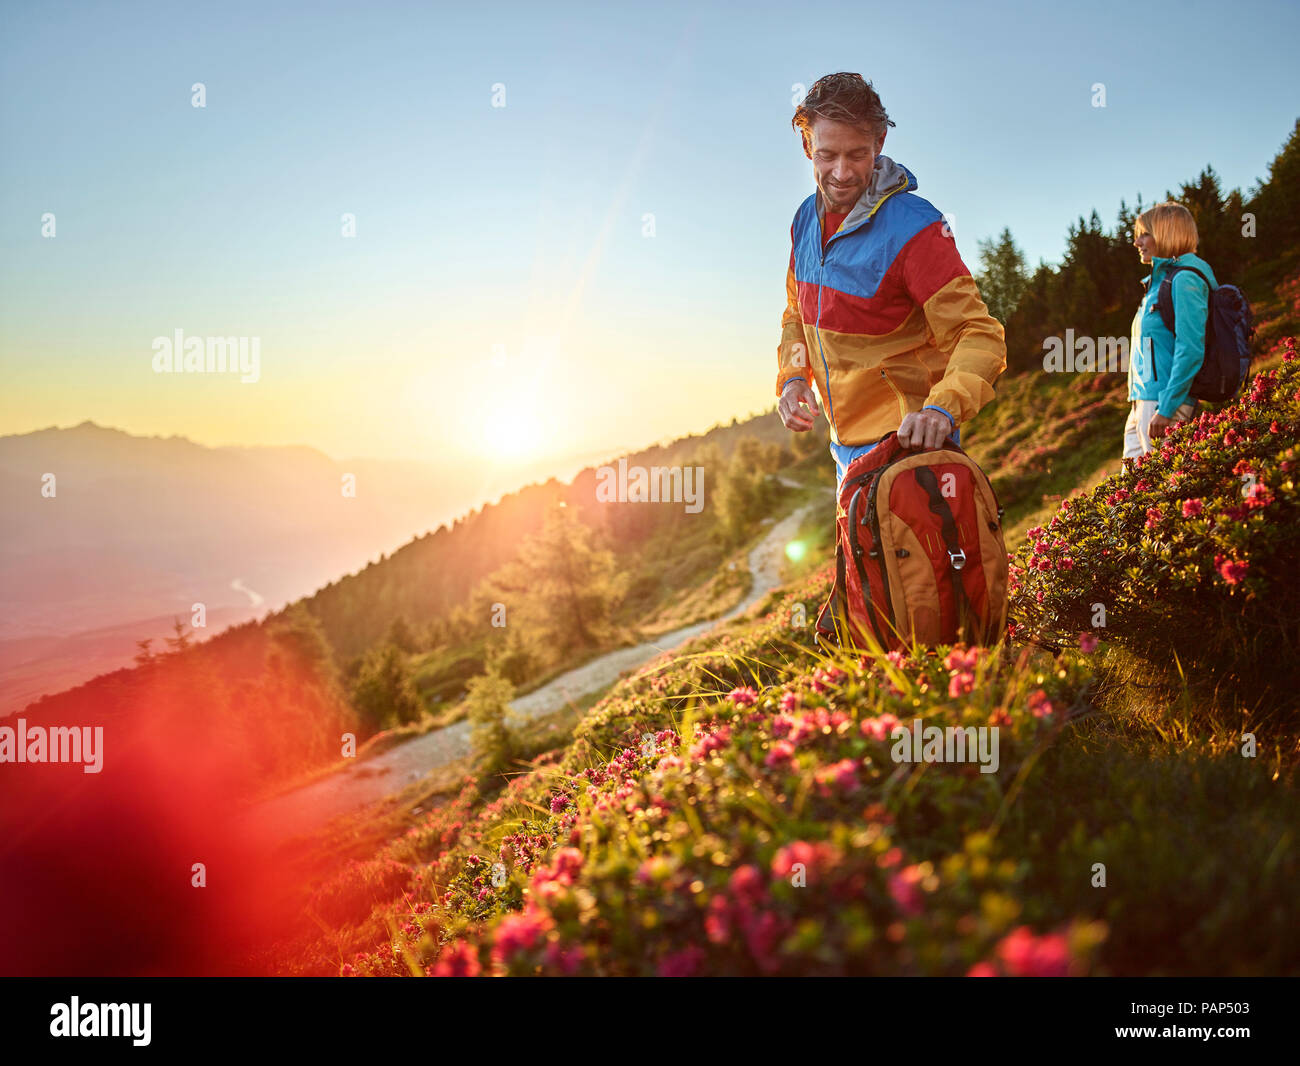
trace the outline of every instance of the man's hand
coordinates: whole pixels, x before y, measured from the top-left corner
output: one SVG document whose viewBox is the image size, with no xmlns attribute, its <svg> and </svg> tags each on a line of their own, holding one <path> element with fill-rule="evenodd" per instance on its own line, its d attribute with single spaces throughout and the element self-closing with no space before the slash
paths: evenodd
<svg viewBox="0 0 1300 1066">
<path fill-rule="evenodd" d="M 1148 436 L 1152 441 L 1160 439 L 1165 435 L 1174 424 L 1174 421 L 1161 415 L 1157 412 L 1152 418 L 1149 424 L 1148 431 Z"/>
<path fill-rule="evenodd" d="M 906 449 L 921 450 L 932 450 L 942 447 L 944 440 L 954 431 L 954 427 L 947 415 L 942 412 L 933 410 L 923 410 L 905 415 L 896 434 L 899 444 Z"/>
<path fill-rule="evenodd" d="M 787 383 L 778 403 L 778 414 L 787 429 L 797 432 L 804 432 L 811 429 L 815 420 L 820 414 L 815 392 L 805 381 L 797 380 Z"/>
</svg>

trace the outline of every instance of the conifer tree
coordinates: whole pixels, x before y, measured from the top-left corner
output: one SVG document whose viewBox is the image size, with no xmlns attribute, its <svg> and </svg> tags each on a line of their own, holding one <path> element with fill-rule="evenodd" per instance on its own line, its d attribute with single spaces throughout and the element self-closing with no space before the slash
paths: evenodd
<svg viewBox="0 0 1300 1066">
<path fill-rule="evenodd" d="M 977 278 L 979 291 L 992 316 L 1005 325 L 1020 299 L 1027 282 L 1024 255 L 1015 243 L 1009 228 L 1004 228 L 996 240 L 979 240 L 978 245 L 980 268 Z"/>
<path fill-rule="evenodd" d="M 513 754 L 514 742 L 508 724 L 509 708 L 514 696 L 514 686 L 501 672 L 496 657 L 489 657 L 484 673 L 470 680 L 467 689 L 467 715 L 471 728 L 471 746 L 476 767 L 484 773 L 494 773 L 506 768 Z"/>
</svg>

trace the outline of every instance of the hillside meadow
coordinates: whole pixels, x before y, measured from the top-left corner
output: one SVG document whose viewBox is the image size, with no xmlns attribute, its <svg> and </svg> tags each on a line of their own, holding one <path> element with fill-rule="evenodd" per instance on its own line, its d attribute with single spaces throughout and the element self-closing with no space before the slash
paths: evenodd
<svg viewBox="0 0 1300 1066">
<path fill-rule="evenodd" d="M 1116 473 L 1062 503 L 1014 552 L 1015 591 L 1007 638 L 994 647 L 824 654 L 810 644 L 807 625 L 829 587 L 824 567 L 772 596 L 756 610 L 620 682 L 563 735 L 505 772 L 449 780 L 429 809 L 370 858 L 352 862 L 316 890 L 307 906 L 329 931 L 287 940 L 260 956 L 276 972 L 357 975 L 710 975 L 907 974 L 914 975 L 1295 974 L 1300 967 L 1293 931 L 1297 738 L 1289 649 L 1300 608 L 1290 588 L 1298 546 L 1295 462 L 1300 456 L 1300 365 L 1289 337 L 1266 354 L 1245 395 L 1176 432 L 1131 474 Z M 925 761 L 893 738 L 898 724 L 919 730 L 998 727 L 997 763 Z M 1096 602 L 1109 605 L 1104 625 L 1094 624 Z"/>
</svg>

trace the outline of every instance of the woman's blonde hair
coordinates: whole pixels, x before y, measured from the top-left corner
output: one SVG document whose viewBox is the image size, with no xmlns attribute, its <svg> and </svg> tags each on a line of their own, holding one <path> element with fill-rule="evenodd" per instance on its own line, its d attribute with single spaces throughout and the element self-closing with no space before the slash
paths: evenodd
<svg viewBox="0 0 1300 1066">
<path fill-rule="evenodd" d="M 1199 238 L 1194 216 L 1182 205 L 1174 202 L 1163 202 L 1152 207 L 1137 217 L 1135 224 L 1135 234 L 1148 233 L 1153 238 L 1155 255 L 1162 258 L 1170 258 L 1196 251 Z"/>
</svg>

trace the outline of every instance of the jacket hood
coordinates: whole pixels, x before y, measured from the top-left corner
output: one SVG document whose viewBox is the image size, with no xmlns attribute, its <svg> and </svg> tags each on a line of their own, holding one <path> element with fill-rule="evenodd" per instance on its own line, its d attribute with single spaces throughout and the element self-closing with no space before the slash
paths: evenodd
<svg viewBox="0 0 1300 1066">
<path fill-rule="evenodd" d="M 840 232 L 846 231 L 872 215 L 876 209 L 888 196 L 901 191 L 913 192 L 918 186 L 915 178 L 909 170 L 889 157 L 880 154 L 876 159 L 871 179 L 866 188 L 842 223 Z M 819 189 L 816 198 L 816 206 L 819 222 L 824 222 L 825 208 Z"/>
</svg>

